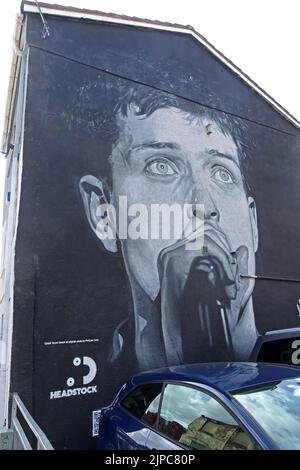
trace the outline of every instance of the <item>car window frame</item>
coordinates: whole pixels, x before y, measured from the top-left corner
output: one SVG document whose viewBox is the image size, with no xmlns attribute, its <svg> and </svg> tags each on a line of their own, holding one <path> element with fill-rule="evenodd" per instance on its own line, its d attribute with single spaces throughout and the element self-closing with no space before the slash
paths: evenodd
<svg viewBox="0 0 300 470">
<path fill-rule="evenodd" d="M 165 381 L 164 384 L 159 405 L 159 410 L 157 419 L 155 424 L 156 426 L 155 432 L 164 438 L 186 450 L 193 451 L 193 449 L 175 440 L 164 434 L 158 430 L 158 426 L 162 404 L 165 390 L 166 386 L 170 384 L 175 385 L 183 386 L 195 389 L 210 396 L 212 398 L 216 400 L 233 418 L 245 433 L 245 434 L 251 438 L 257 448 L 252 450 L 262 450 L 263 448 L 256 438 L 245 426 L 242 422 L 236 415 L 232 409 L 219 397 L 214 393 L 214 389 L 204 384 L 199 384 L 192 382 L 184 382 L 173 380 L 171 381 Z M 249 413 L 246 414 L 249 415 Z"/>
<path fill-rule="evenodd" d="M 156 433 L 165 439 L 182 448 L 182 449 L 192 451 L 193 449 L 173 439 L 159 431 L 158 427 L 164 394 L 166 386 L 170 384 L 188 387 L 195 389 L 210 396 L 226 409 L 226 410 L 233 418 L 245 433 L 253 440 L 256 447 L 254 450 L 263 450 L 263 446 L 253 434 L 246 427 L 230 407 L 216 394 L 214 389 L 204 384 L 200 384 L 188 381 L 183 383 L 184 382 L 174 379 L 176 380 L 156 380 L 139 384 L 127 393 L 118 404 L 118 406 L 123 412 L 139 422 L 152 431 Z M 159 402 L 157 417 L 155 423 L 151 425 L 145 422 L 126 409 L 121 403 L 132 393 L 139 388 L 143 386 L 155 384 L 156 383 L 162 384 L 161 394 Z M 259 427 L 264 435 L 265 434 L 260 425 Z M 235 405 L 238 403 L 237 400 L 233 400 Z M 247 413 L 247 416 L 253 417 Z"/>
<path fill-rule="evenodd" d="M 162 380 L 153 380 L 155 381 L 147 382 L 139 384 L 129 391 L 126 395 L 122 397 L 118 404 L 118 408 L 120 409 L 132 418 L 133 418 L 147 427 L 152 430 L 154 425 L 157 426 L 160 408 L 161 406 L 162 395 L 164 388 L 164 381 Z M 157 383 L 162 385 L 161 391 L 160 393 L 161 395 L 158 408 L 158 414 L 155 422 L 153 426 L 152 426 L 136 416 L 123 406 L 122 407 L 122 402 L 130 395 L 135 392 L 138 388 L 140 388 L 144 386 L 157 384 Z"/>
</svg>

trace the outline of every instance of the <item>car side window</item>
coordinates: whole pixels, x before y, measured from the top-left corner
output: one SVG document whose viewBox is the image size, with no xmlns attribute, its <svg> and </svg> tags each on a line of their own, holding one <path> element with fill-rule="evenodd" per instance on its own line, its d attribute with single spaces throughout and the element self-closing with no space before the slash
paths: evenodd
<svg viewBox="0 0 300 470">
<path fill-rule="evenodd" d="M 179 385 L 169 384 L 165 387 L 158 425 L 158 430 L 167 437 L 192 449 L 199 450 L 252 450 L 256 448 L 254 441 L 244 431 L 225 408 L 215 399 L 206 393 L 195 388 Z"/>
<path fill-rule="evenodd" d="M 133 390 L 130 394 L 125 397 L 121 403 L 122 407 L 133 415 L 147 424 L 153 426 L 156 422 L 159 406 L 162 387 L 162 383 L 154 383 L 140 386 Z"/>
</svg>

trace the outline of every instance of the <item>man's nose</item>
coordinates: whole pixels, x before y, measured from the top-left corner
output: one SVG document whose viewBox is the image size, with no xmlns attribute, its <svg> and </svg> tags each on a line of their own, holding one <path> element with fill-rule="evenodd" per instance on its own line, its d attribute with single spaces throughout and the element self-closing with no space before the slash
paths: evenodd
<svg viewBox="0 0 300 470">
<path fill-rule="evenodd" d="M 203 219 L 203 215 L 205 220 L 212 220 L 219 221 L 220 217 L 219 211 L 216 205 L 213 197 L 207 189 L 194 188 L 192 192 L 192 202 L 193 206 L 192 211 L 193 216 Z"/>
</svg>

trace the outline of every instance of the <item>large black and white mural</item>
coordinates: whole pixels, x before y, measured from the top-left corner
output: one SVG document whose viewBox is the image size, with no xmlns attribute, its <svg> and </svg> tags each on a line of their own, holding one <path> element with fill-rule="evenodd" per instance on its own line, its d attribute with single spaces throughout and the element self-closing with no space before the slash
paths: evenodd
<svg viewBox="0 0 300 470">
<path fill-rule="evenodd" d="M 12 387 L 19 392 L 54 446 L 60 448 L 93 448 L 92 411 L 110 403 L 116 391 L 134 372 L 185 363 L 215 361 L 247 361 L 259 334 L 269 330 L 299 326 L 299 284 L 259 279 L 255 276 L 299 279 L 299 175 L 299 131 L 191 35 L 105 23 L 48 18 L 52 35 L 42 40 L 39 15 L 28 15 L 27 41 L 30 47 L 28 72 L 21 195 L 16 248 Z"/>
<path fill-rule="evenodd" d="M 109 172 L 103 177 L 100 172 L 83 176 L 79 182 L 85 211 L 90 227 L 99 239 L 99 245 L 109 253 L 119 253 L 123 259 L 130 287 L 133 309 L 132 316 L 120 323 L 114 331 L 111 359 L 116 361 L 126 347 L 128 323 L 134 323 L 132 344 L 138 369 L 178 364 L 200 360 L 247 360 L 255 344 L 257 333 L 253 311 L 252 294 L 254 283 L 246 276 L 255 274 L 255 255 L 258 245 L 258 233 L 255 201 L 247 185 L 247 176 L 242 163 L 247 157 L 243 142 L 243 135 L 248 129 L 237 119 L 165 93 L 139 85 L 122 84 L 100 75 L 99 83 L 91 84 L 84 91 L 88 100 L 98 85 L 101 94 L 96 101 L 103 103 L 114 86 L 122 93 L 114 103 L 110 102 L 108 107 L 112 112 L 112 145 L 108 157 L 110 165 Z M 80 109 L 86 110 L 85 103 L 80 103 Z"/>
</svg>

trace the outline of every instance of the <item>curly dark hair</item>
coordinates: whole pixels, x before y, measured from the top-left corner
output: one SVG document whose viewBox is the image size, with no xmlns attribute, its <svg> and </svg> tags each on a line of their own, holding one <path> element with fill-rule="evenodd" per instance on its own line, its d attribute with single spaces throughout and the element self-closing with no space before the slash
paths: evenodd
<svg viewBox="0 0 300 470">
<path fill-rule="evenodd" d="M 184 112 L 191 121 L 195 119 L 205 120 L 215 123 L 223 134 L 232 138 L 237 147 L 246 193 L 250 193 L 246 177 L 248 165 L 247 151 L 247 126 L 242 119 L 229 114 L 198 103 L 192 100 L 143 84 L 138 84 L 129 80 L 103 73 L 99 73 L 96 80 L 88 81 L 81 86 L 76 95 L 72 104 L 72 111 L 68 117 L 68 121 L 74 126 L 84 126 L 90 134 L 98 134 L 100 139 L 104 139 L 109 142 L 111 150 L 118 141 L 120 134 L 120 117 L 127 117 L 129 108 L 144 120 L 160 108 L 176 108 Z"/>
</svg>

